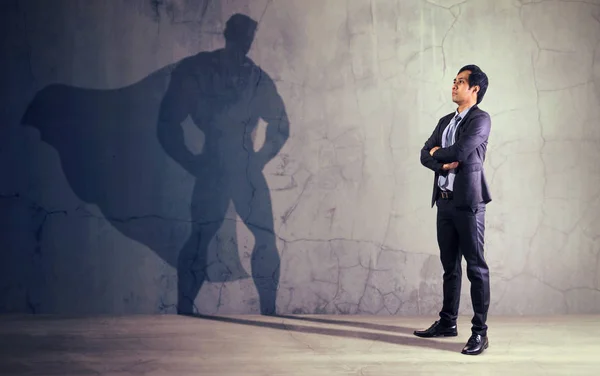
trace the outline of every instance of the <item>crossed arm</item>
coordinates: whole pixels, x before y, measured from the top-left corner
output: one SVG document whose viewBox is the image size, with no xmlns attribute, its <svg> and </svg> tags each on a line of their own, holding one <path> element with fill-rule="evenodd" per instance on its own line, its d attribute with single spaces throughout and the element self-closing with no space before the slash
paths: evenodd
<svg viewBox="0 0 600 376">
<path fill-rule="evenodd" d="M 468 127 L 461 133 L 461 137 L 451 146 L 444 148 L 439 148 L 431 152 L 431 155 L 437 162 L 448 163 L 455 161 L 461 163 L 478 147 L 488 139 L 490 133 L 491 125 L 490 117 L 485 113 L 481 113 L 476 115 L 471 121 Z"/>
<path fill-rule="evenodd" d="M 462 133 L 460 139 L 450 146 L 445 148 L 440 147 L 437 138 L 439 124 L 425 144 L 421 151 L 421 163 L 425 166 L 436 172 L 442 173 L 450 169 L 456 168 L 458 164 L 465 160 L 475 149 L 488 139 L 491 127 L 491 122 L 488 114 L 483 113 L 478 115 L 471 120 L 471 124 Z"/>
<path fill-rule="evenodd" d="M 420 158 L 422 165 L 441 175 L 445 175 L 447 170 L 458 167 L 458 163 L 442 163 L 436 160 L 432 155 L 439 147 L 440 142 L 438 140 L 439 128 L 441 124 L 441 119 L 440 121 L 434 130 L 429 138 L 425 143 L 421 150 L 421 154 Z"/>
</svg>

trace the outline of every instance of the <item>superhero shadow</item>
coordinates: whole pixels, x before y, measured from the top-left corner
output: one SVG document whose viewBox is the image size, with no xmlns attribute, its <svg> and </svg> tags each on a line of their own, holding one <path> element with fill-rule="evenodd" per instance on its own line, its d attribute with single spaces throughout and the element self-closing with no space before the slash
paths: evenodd
<svg viewBox="0 0 600 376">
<path fill-rule="evenodd" d="M 272 79 L 246 56 L 254 38 L 257 23 L 246 15 L 236 14 L 229 19 L 224 32 L 226 44 L 223 49 L 199 53 L 158 70 L 132 85 L 112 90 L 89 89 L 57 84 L 47 86 L 36 94 L 22 118 L 22 124 L 38 128 L 42 140 L 58 152 L 65 176 L 74 193 L 84 202 L 97 205 L 106 219 L 122 234 L 145 245 L 178 271 L 178 312 L 185 315 L 199 312 L 194 301 L 204 281 L 224 282 L 249 277 L 241 264 L 235 234 L 235 220 L 225 220 L 230 203 L 254 237 L 255 243 L 251 258 L 252 276 L 259 295 L 262 314 L 275 314 L 280 261 L 275 239 L 270 193 L 262 171 L 265 165 L 277 155 L 289 136 L 289 124 L 284 104 Z M 205 136 L 201 154 L 194 154 L 186 147 L 181 123 L 189 117 Z M 230 243 L 220 247 L 219 261 L 209 264 L 208 255 L 209 244 L 220 229 Z M 263 146 L 256 151 L 252 139 L 260 118 L 267 123 L 266 138 Z M 184 185 L 192 181 L 194 186 L 191 201 Z M 192 228 L 186 242 L 182 224 Z M 188 174 L 173 165 L 176 161 Z"/>
</svg>

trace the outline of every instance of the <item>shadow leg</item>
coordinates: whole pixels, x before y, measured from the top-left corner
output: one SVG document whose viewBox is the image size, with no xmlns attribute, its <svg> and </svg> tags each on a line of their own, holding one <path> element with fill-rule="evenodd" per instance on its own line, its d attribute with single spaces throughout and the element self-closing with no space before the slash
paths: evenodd
<svg viewBox="0 0 600 376">
<path fill-rule="evenodd" d="M 194 222 L 191 235 L 178 256 L 178 304 L 177 309 L 179 314 L 194 314 L 194 301 L 207 277 L 207 258 L 209 244 L 223 223 L 227 209 L 229 200 L 225 189 L 217 184 L 211 184 L 210 178 L 196 185 L 192 202 L 192 218 Z"/>
<path fill-rule="evenodd" d="M 277 249 L 274 228 L 270 192 L 262 174 L 255 174 L 252 178 L 252 185 L 246 182 L 234 192 L 234 203 L 238 213 L 255 238 L 255 246 L 252 253 L 251 263 L 253 280 L 259 296 L 262 315 L 275 315 L 277 292 L 280 276 L 280 257 Z"/>
</svg>

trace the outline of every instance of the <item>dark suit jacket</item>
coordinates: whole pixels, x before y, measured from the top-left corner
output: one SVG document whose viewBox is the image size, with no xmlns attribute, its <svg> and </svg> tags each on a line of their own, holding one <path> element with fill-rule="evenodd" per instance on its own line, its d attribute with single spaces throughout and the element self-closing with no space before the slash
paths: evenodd
<svg viewBox="0 0 600 376">
<path fill-rule="evenodd" d="M 421 151 L 421 164 L 435 172 L 431 206 L 435 204 L 439 192 L 438 179 L 439 175 L 447 175 L 447 171 L 442 170 L 443 164 L 458 161 L 459 165 L 456 170 L 456 174 L 453 187 L 454 199 L 456 206 L 464 206 L 475 207 L 480 203 L 489 203 L 491 198 L 483 167 L 491 125 L 490 117 L 488 113 L 480 109 L 475 104 L 458 126 L 455 137 L 455 142 L 452 146 L 438 149 L 432 157 L 429 153 L 433 147 L 442 145 L 442 135 L 445 129 L 449 124 L 455 113 L 449 114 L 441 118 L 429 139 L 425 143 Z"/>
</svg>

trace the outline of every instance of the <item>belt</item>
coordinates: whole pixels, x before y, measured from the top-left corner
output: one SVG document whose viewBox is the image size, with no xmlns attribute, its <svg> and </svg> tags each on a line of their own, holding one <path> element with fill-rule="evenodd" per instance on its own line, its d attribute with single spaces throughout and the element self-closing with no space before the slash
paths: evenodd
<svg viewBox="0 0 600 376">
<path fill-rule="evenodd" d="M 453 199 L 453 192 L 451 191 L 440 191 L 439 193 L 439 197 L 443 199 Z"/>
</svg>

